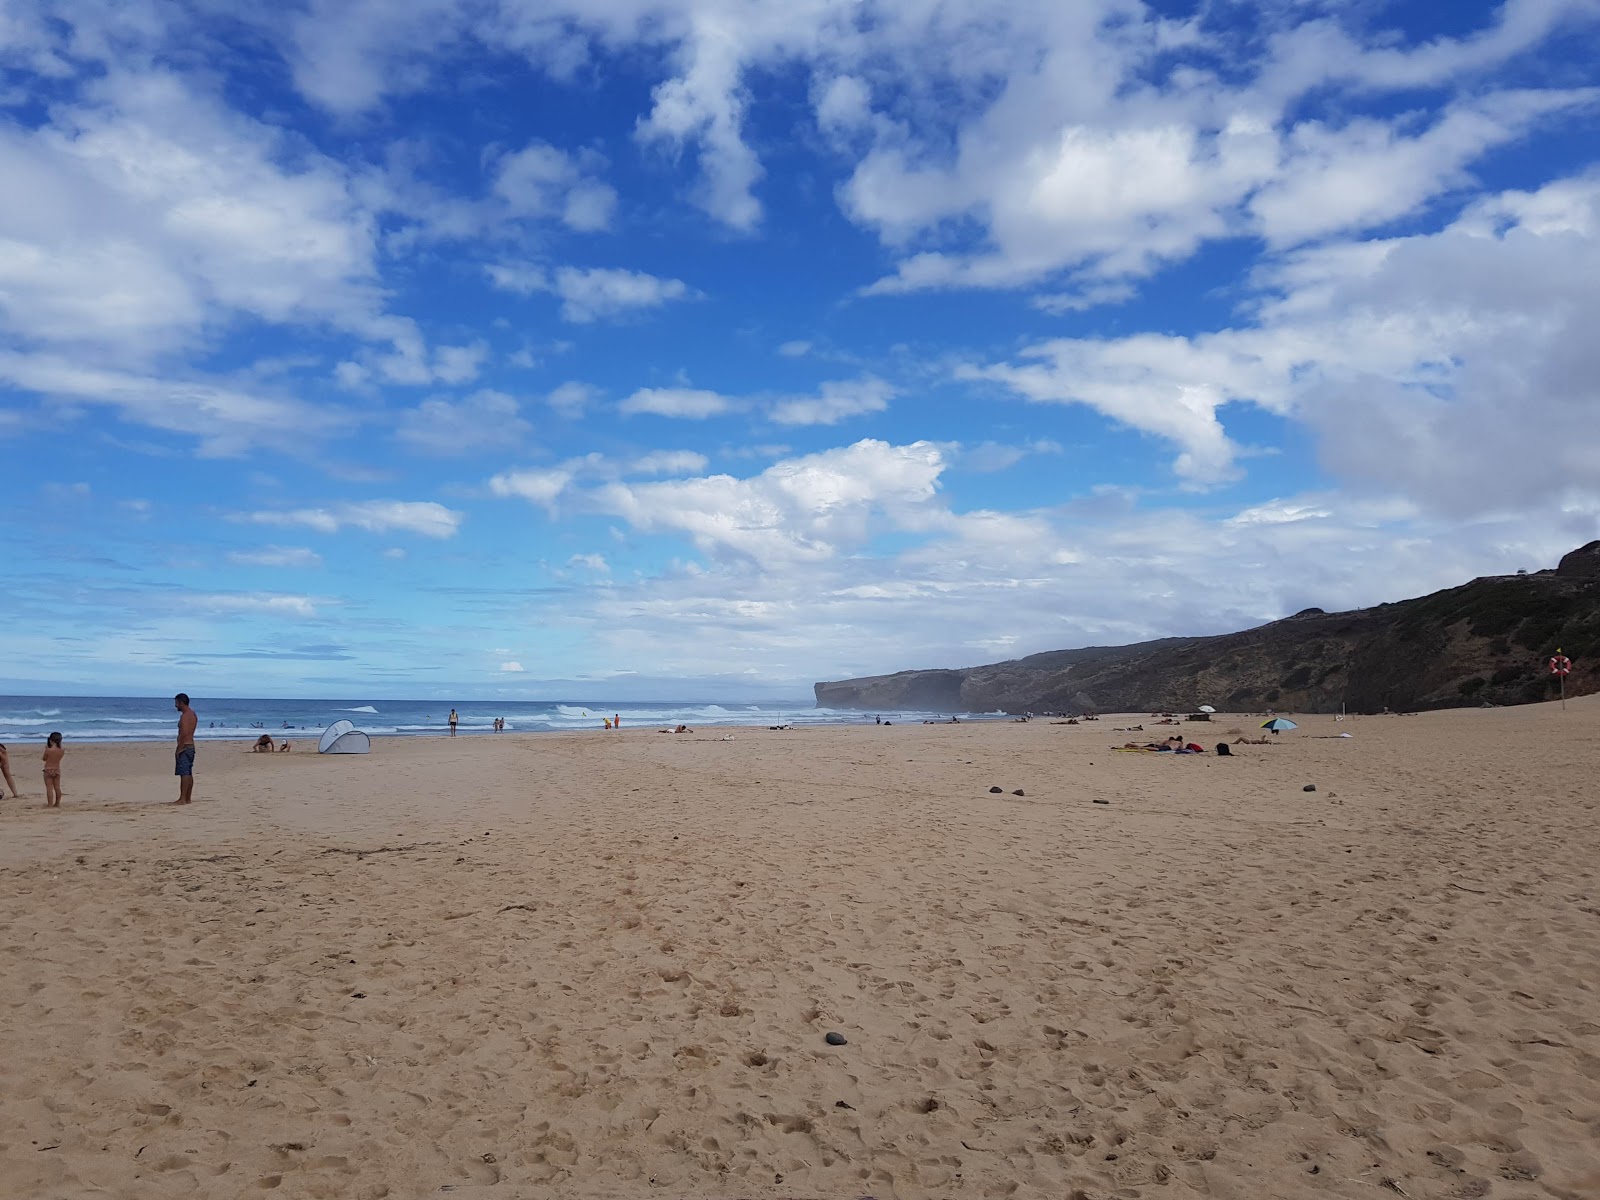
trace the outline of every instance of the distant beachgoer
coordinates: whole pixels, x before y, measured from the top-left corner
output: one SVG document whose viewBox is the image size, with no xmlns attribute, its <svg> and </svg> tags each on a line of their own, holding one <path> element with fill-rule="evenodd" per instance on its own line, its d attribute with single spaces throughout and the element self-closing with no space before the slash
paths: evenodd
<svg viewBox="0 0 1600 1200">
<path fill-rule="evenodd" d="M 449 728 L 451 737 L 455 737 L 457 732 L 458 716 L 456 711 L 453 707 L 449 713 L 448 720 Z"/>
<path fill-rule="evenodd" d="M 180 794 L 174 804 L 183 805 L 192 803 L 193 771 L 196 753 L 195 733 L 198 725 L 198 717 L 192 709 L 188 695 L 180 692 L 174 699 L 174 706 L 180 713 L 176 737 L 174 774 L 180 780 Z"/>
<path fill-rule="evenodd" d="M 875 715 L 875 724 L 880 725 L 881 727 L 882 721 L 881 715 Z"/>
<path fill-rule="evenodd" d="M 282 744 L 278 748 L 278 752 L 290 752 L 292 748 L 290 743 L 288 740 L 284 740 Z"/>
<path fill-rule="evenodd" d="M 257 753 L 266 753 L 275 752 L 276 746 L 271 735 L 263 734 L 254 743 L 252 752 Z"/>
<path fill-rule="evenodd" d="M 12 798 L 19 798 L 19 793 L 9 769 L 9 757 L 5 746 L 0 743 L 0 773 L 11 792 Z"/>
<path fill-rule="evenodd" d="M 613 729 L 620 731 L 620 714 L 614 714 L 612 724 Z"/>
<path fill-rule="evenodd" d="M 63 735 L 59 732 L 51 732 L 47 739 L 47 745 L 42 755 L 43 767 L 43 775 L 46 797 L 46 807 L 59 807 L 62 799 L 61 780 L 61 764 L 64 757 Z"/>
<path fill-rule="evenodd" d="M 604 727 L 606 731 L 610 731 L 612 727 L 611 719 L 608 717 L 603 717 Z"/>
<path fill-rule="evenodd" d="M 694 731 L 684 724 L 679 724 L 672 732 L 679 734 L 686 732 L 692 732 Z"/>
</svg>

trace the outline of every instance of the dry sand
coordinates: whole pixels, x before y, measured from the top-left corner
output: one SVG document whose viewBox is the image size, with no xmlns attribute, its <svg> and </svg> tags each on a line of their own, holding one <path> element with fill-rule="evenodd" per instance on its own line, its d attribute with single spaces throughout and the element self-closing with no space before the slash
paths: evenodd
<svg viewBox="0 0 1600 1200">
<path fill-rule="evenodd" d="M 1352 720 L 1314 718 L 1274 747 L 1241 747 L 1235 760 L 1109 753 L 1113 725 L 991 724 L 565 735 L 381 741 L 370 757 L 250 756 L 244 744 L 202 746 L 193 808 L 172 808 L 168 748 L 68 748 L 63 812 L 45 812 L 33 754 L 14 746 L 25 802 L 0 801 L 0 1189 L 7 1197 L 688 1197 L 1525 1197 L 1600 1198 L 1600 698 L 1569 705 Z M 1240 720 L 1220 716 L 1206 743 Z"/>
</svg>

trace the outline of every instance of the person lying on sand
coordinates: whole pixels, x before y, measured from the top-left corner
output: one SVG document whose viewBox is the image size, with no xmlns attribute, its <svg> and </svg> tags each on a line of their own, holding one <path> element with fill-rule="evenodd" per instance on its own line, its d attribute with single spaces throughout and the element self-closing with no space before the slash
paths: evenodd
<svg viewBox="0 0 1600 1200">
<path fill-rule="evenodd" d="M 1275 744 L 1272 739 L 1265 737 L 1251 739 L 1251 738 L 1240 737 L 1235 739 L 1234 744 L 1259 745 L 1271 745 Z"/>
<path fill-rule="evenodd" d="M 670 733 L 679 734 L 687 732 L 694 732 L 691 728 L 683 724 L 679 724 L 674 729 L 659 729 L 657 733 Z"/>
</svg>

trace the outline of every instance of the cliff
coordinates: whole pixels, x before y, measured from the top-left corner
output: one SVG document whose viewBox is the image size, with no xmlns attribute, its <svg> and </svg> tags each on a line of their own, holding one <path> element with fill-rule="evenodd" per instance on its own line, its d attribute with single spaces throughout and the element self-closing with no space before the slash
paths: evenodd
<svg viewBox="0 0 1600 1200">
<path fill-rule="evenodd" d="M 1206 702 L 1224 711 L 1278 710 L 1308 712 L 1411 710 L 1491 703 L 1514 704 L 1554 698 L 1558 689 L 1546 661 L 1559 647 L 1574 661 L 1565 685 L 1570 696 L 1600 691 L 1600 540 L 1565 555 L 1554 571 L 1484 578 L 1424 597 L 1337 614 L 1314 609 L 1243 632 L 1206 637 L 1170 638 L 1124 646 L 1046 652 L 1007 662 L 960 669 L 919 670 L 814 685 L 818 707 L 861 710 L 904 709 L 947 712 L 1188 711 Z"/>
</svg>

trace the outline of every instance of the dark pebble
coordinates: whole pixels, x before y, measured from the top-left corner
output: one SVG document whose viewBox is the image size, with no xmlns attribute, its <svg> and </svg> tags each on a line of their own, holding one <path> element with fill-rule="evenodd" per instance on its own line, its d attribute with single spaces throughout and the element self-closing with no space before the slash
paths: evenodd
<svg viewBox="0 0 1600 1200">
<path fill-rule="evenodd" d="M 1107 799 L 1101 799 L 1097 798 L 1092 800 L 1092 803 L 1102 805 L 1109 805 L 1110 801 Z"/>
<path fill-rule="evenodd" d="M 842 1046 L 847 1044 L 847 1040 L 842 1034 L 835 1032 L 830 1032 L 825 1035 L 826 1043 L 833 1046 Z"/>
<path fill-rule="evenodd" d="M 988 791 L 992 794 L 1001 794 L 1004 790 L 998 786 L 991 786 Z"/>
<path fill-rule="evenodd" d="M 1015 796 L 1024 796 L 1025 794 L 1024 790 L 1020 789 L 1016 789 L 1011 793 Z"/>
<path fill-rule="evenodd" d="M 1316 785 L 1312 784 L 1307 784 L 1302 789 L 1303 792 L 1314 792 L 1317 790 Z"/>
</svg>

